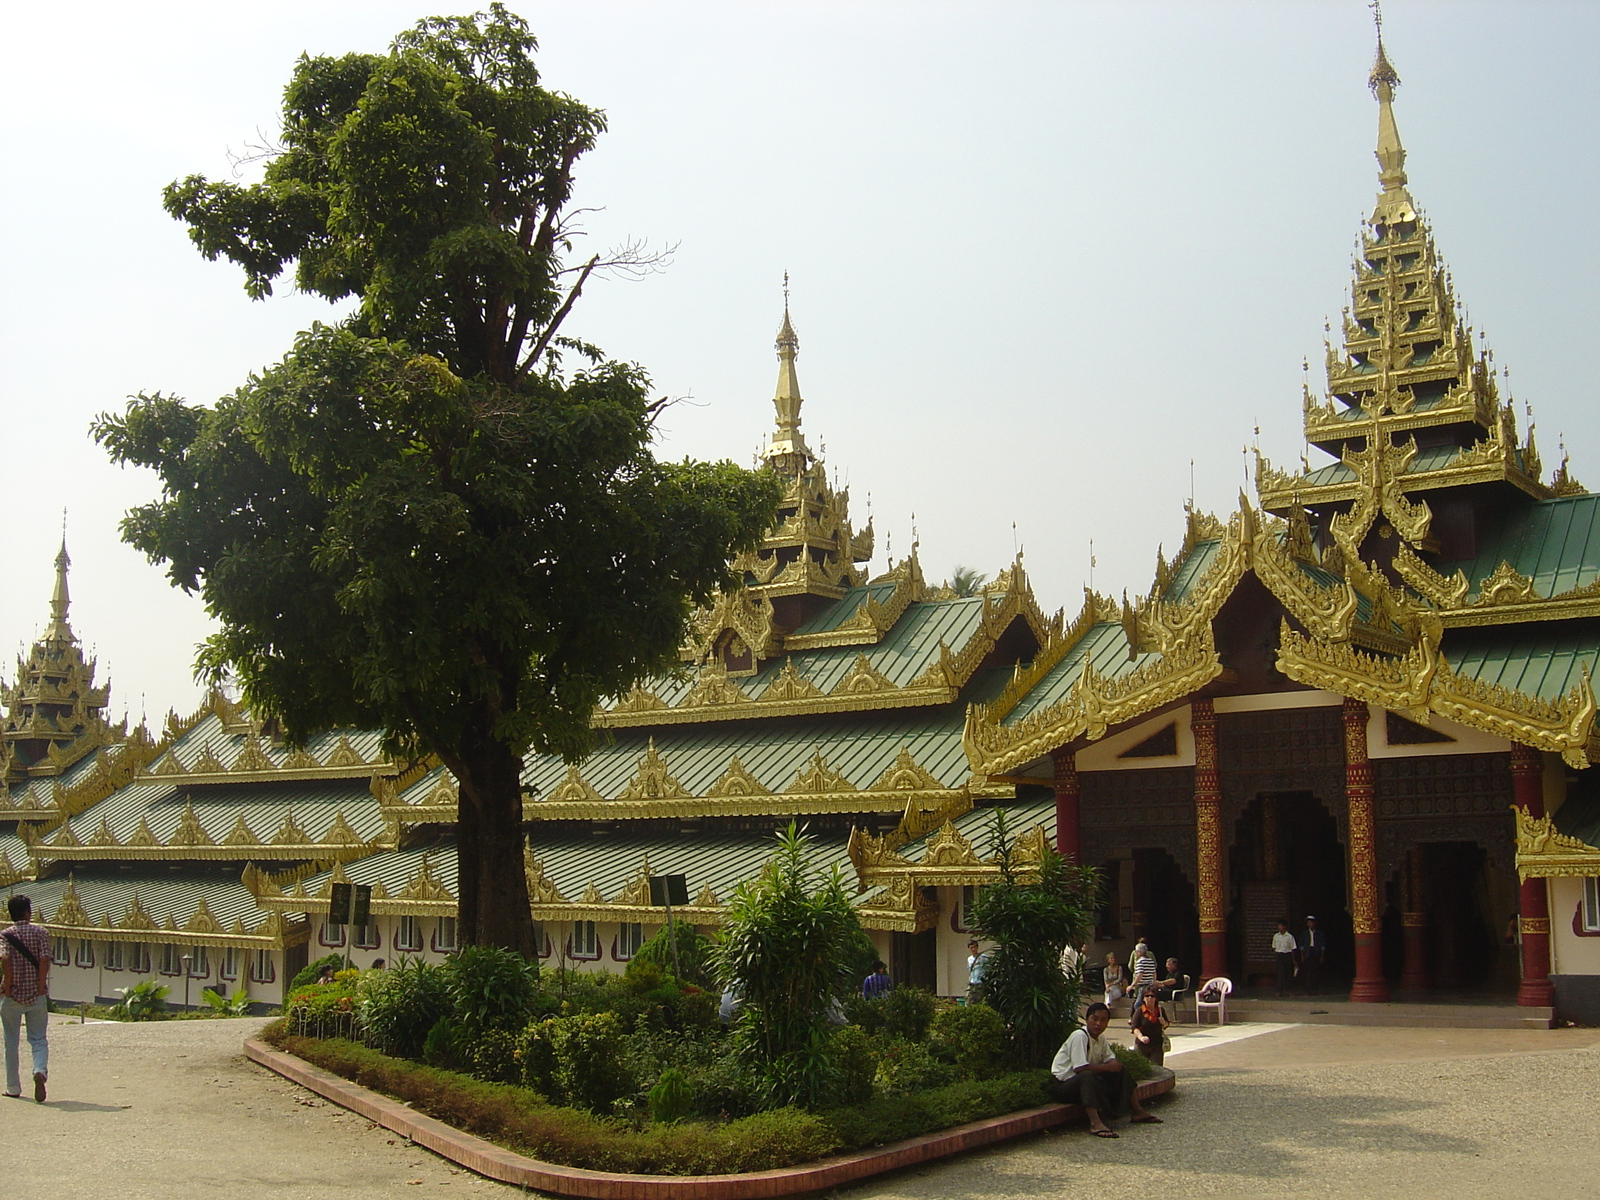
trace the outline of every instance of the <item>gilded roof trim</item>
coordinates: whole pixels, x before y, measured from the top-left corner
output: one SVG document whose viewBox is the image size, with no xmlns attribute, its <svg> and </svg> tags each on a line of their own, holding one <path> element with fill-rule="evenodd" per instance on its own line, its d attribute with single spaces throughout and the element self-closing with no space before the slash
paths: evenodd
<svg viewBox="0 0 1600 1200">
<path fill-rule="evenodd" d="M 1533 818 L 1525 807 L 1512 806 L 1516 824 L 1516 864 L 1520 879 L 1600 876 L 1600 849 L 1589 845 L 1577 838 L 1560 833 L 1549 816 Z"/>
</svg>

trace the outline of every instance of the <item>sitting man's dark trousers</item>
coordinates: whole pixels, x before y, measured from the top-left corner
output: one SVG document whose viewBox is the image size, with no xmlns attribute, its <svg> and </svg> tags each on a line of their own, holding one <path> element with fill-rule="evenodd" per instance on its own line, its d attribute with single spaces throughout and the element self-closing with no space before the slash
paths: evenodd
<svg viewBox="0 0 1600 1200">
<path fill-rule="evenodd" d="M 1081 1072 L 1067 1081 L 1052 1077 L 1045 1083 L 1045 1091 L 1055 1101 L 1097 1109 L 1103 1119 L 1122 1117 L 1128 1113 L 1133 1092 L 1136 1085 L 1130 1074 L 1125 1070 L 1112 1073 Z"/>
</svg>

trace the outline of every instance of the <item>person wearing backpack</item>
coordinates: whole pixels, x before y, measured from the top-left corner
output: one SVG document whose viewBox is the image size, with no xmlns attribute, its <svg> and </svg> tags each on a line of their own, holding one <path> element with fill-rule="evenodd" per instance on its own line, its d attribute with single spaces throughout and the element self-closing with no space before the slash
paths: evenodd
<svg viewBox="0 0 1600 1200">
<path fill-rule="evenodd" d="M 48 975 L 52 960 L 48 932 L 31 922 L 32 908 L 29 897 L 15 894 L 7 903 L 12 926 L 0 933 L 0 1025 L 3 1029 L 7 1098 L 21 1098 L 19 1035 L 25 1021 L 32 1058 L 33 1097 L 38 1104 L 45 1101 L 48 1070 L 47 1024 L 48 1020 Z"/>
</svg>

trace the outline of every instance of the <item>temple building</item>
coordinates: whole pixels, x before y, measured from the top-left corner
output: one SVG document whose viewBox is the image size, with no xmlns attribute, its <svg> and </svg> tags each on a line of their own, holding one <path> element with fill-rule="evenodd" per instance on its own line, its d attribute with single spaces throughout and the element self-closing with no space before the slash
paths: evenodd
<svg viewBox="0 0 1600 1200">
<path fill-rule="evenodd" d="M 525 767 L 526 872 L 545 963 L 619 970 L 665 917 L 650 901 L 651 874 L 684 874 L 691 902 L 677 916 L 711 929 L 736 886 L 757 873 L 789 820 L 807 827 L 817 866 L 845 871 L 861 918 L 899 980 L 951 995 L 965 991 L 966 904 L 996 873 L 999 836 L 1024 865 L 1048 844 L 1104 873 L 1094 953 L 1124 953 L 1140 934 L 1199 978 L 1226 975 L 1242 987 L 1271 975 L 1274 924 L 1315 915 L 1329 940 L 1328 980 L 1360 1003 L 1400 997 L 1512 997 L 1534 1011 L 1600 1023 L 1600 748 L 1591 675 L 1600 656 L 1600 504 L 1560 464 L 1547 479 L 1486 347 L 1474 347 L 1434 238 L 1411 195 L 1393 105 L 1398 78 L 1380 44 L 1369 82 L 1378 105 L 1378 196 L 1362 232 L 1349 306 L 1325 356 L 1326 389 L 1303 397 L 1305 437 L 1329 461 L 1289 473 L 1257 458 L 1255 493 L 1222 519 L 1188 508 L 1175 557 L 1159 555 L 1149 593 L 1121 601 L 1087 592 L 1077 617 L 1042 610 L 1019 557 L 967 596 L 925 580 L 916 549 L 873 574 L 874 541 L 803 436 L 798 339 L 786 306 L 776 343 L 775 425 L 762 459 L 786 490 L 778 521 L 758 548 L 735 562 L 744 583 L 694 615 L 676 673 L 644 682 L 595 713 L 607 736 L 581 765 L 535 756 Z M 107 699 L 69 626 L 65 547 L 48 627 L 4 695 L 0 884 L 28 890 L 59 940 L 59 998 L 102 999 L 145 976 L 248 993 L 268 1005 L 308 959 L 339 950 L 359 965 L 454 949 L 456 782 L 436 761 L 391 762 L 373 731 L 333 731 L 300 751 L 285 747 L 273 726 L 219 695 L 157 737 L 106 723 Z M 371 912 L 360 926 L 328 921 L 334 883 L 370 886 Z"/>
</svg>

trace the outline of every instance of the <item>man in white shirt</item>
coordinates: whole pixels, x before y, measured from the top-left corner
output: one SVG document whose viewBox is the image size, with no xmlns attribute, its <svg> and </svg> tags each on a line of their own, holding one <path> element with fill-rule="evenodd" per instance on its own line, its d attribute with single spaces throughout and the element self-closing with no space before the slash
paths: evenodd
<svg viewBox="0 0 1600 1200">
<path fill-rule="evenodd" d="M 1294 958 L 1297 947 L 1296 939 L 1288 930 L 1286 922 L 1279 921 L 1271 943 L 1275 957 L 1277 976 L 1277 995 L 1281 997 L 1287 996 L 1292 982 L 1294 967 Z"/>
<path fill-rule="evenodd" d="M 967 1000 L 969 1004 L 977 1003 L 982 1000 L 982 980 L 987 963 L 985 953 L 981 951 L 979 942 L 974 939 L 968 942 L 969 954 L 967 958 L 968 972 L 968 985 Z"/>
<path fill-rule="evenodd" d="M 1103 1138 L 1115 1138 L 1119 1136 L 1106 1125 L 1102 1115 L 1119 1116 L 1125 1107 L 1130 1108 L 1134 1124 L 1161 1123 L 1161 1119 L 1143 1108 L 1136 1099 L 1134 1083 L 1103 1037 L 1110 1018 L 1109 1008 L 1103 1003 L 1095 1002 L 1086 1009 L 1083 1027 L 1070 1034 L 1056 1055 L 1051 1068 L 1052 1079 L 1045 1087 L 1051 1097 L 1062 1103 L 1076 1103 L 1085 1110 L 1092 1135 Z"/>
</svg>

